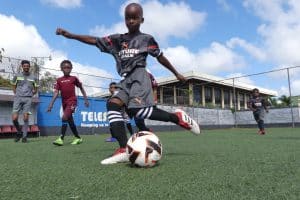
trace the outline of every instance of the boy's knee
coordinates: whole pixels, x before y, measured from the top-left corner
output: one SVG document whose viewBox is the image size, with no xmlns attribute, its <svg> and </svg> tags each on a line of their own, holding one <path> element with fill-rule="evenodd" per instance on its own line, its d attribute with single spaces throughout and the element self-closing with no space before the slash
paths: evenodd
<svg viewBox="0 0 300 200">
<path fill-rule="evenodd" d="M 128 114 L 130 118 L 135 117 L 136 117 L 137 119 L 136 115 L 140 109 L 141 108 L 130 108 L 132 109 L 128 109 Z M 141 118 L 137 118 L 139 119 L 141 119 Z"/>
<path fill-rule="evenodd" d="M 13 114 L 12 117 L 12 121 L 18 120 L 18 116 L 19 117 L 17 114 Z"/>
<path fill-rule="evenodd" d="M 117 103 L 114 101 L 109 101 L 107 105 L 107 110 L 110 111 L 121 111 L 122 107 L 122 104 Z"/>
<path fill-rule="evenodd" d="M 116 104 L 121 107 L 122 106 L 124 105 L 123 101 L 118 98 L 111 98 L 108 103 L 109 104 Z"/>
</svg>

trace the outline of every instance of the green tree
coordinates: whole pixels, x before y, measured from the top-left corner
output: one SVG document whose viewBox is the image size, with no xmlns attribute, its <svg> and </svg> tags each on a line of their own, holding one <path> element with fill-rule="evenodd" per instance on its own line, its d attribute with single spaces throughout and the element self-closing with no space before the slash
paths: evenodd
<svg viewBox="0 0 300 200">
<path fill-rule="evenodd" d="M 285 96 L 287 95 L 282 95 L 279 99 L 282 103 L 283 106 L 290 106 L 292 102 L 290 97 Z"/>
<path fill-rule="evenodd" d="M 39 92 L 46 93 L 52 93 L 53 91 L 53 86 L 57 78 L 58 77 L 54 75 L 47 71 L 46 71 L 43 76 L 41 76 L 39 84 Z"/>
<path fill-rule="evenodd" d="M 11 85 L 10 80 L 6 79 L 1 76 L 0 77 L 0 87 L 7 88 L 11 88 Z"/>
</svg>

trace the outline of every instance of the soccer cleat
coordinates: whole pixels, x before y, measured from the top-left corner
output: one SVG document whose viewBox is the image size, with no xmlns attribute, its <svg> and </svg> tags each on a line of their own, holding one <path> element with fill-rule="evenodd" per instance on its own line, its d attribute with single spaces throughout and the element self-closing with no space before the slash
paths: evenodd
<svg viewBox="0 0 300 200">
<path fill-rule="evenodd" d="M 61 146 L 63 145 L 63 139 L 62 141 L 61 137 L 60 137 L 54 141 L 53 142 L 54 145 Z"/>
<path fill-rule="evenodd" d="M 117 142 L 117 139 L 112 137 L 108 138 L 104 141 L 107 142 Z"/>
<path fill-rule="evenodd" d="M 71 144 L 73 145 L 77 145 L 82 143 L 83 142 L 82 138 L 75 138 L 72 142 Z"/>
<path fill-rule="evenodd" d="M 22 139 L 22 143 L 27 143 L 28 141 L 26 137 L 23 137 Z"/>
<path fill-rule="evenodd" d="M 15 142 L 19 142 L 22 137 L 22 133 L 18 132 L 16 135 L 15 139 L 14 140 Z"/>
<path fill-rule="evenodd" d="M 186 129 L 191 131 L 192 132 L 197 135 L 200 134 L 200 127 L 196 121 L 191 118 L 191 117 L 187 115 L 187 113 L 180 109 L 176 109 L 175 112 L 175 113 L 177 116 L 179 120 L 179 122 L 178 124 L 182 127 Z"/>
<path fill-rule="evenodd" d="M 258 133 L 260 135 L 264 135 L 265 134 L 264 130 L 259 130 Z"/>
<path fill-rule="evenodd" d="M 114 164 L 124 162 L 128 162 L 129 160 L 129 158 L 126 152 L 126 148 L 118 148 L 111 157 L 105 159 L 101 161 L 101 164 L 104 165 Z"/>
</svg>

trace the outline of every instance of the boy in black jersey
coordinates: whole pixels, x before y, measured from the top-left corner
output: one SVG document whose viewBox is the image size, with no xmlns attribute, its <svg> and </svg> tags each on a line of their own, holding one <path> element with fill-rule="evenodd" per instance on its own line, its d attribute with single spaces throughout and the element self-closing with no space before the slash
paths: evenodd
<svg viewBox="0 0 300 200">
<path fill-rule="evenodd" d="M 175 110 L 175 113 L 170 113 L 155 107 L 150 79 L 146 69 L 146 59 L 149 53 L 152 57 L 156 57 L 158 62 L 171 71 L 179 81 L 187 81 L 172 65 L 160 50 L 156 41 L 151 35 L 140 32 L 140 26 L 144 21 L 142 7 L 136 3 L 131 3 L 125 7 L 125 22 L 128 29 L 128 33 L 122 34 L 115 34 L 100 38 L 91 36 L 73 34 L 63 29 L 59 28 L 55 31 L 57 35 L 62 35 L 67 38 L 77 40 L 84 43 L 96 46 L 103 52 L 111 54 L 115 58 L 118 72 L 122 79 L 118 85 L 118 92 L 114 94 L 107 105 L 108 117 L 111 129 L 119 143 L 120 147 L 115 152 L 112 156 L 101 161 L 101 164 L 111 164 L 128 161 L 128 157 L 126 153 L 126 147 L 127 139 L 124 122 L 121 113 L 122 106 L 127 106 L 130 116 L 134 117 L 161 121 L 172 122 L 191 131 L 196 134 L 200 134 L 200 128 L 198 124 L 181 109 Z"/>
<path fill-rule="evenodd" d="M 254 119 L 256 120 L 259 129 L 258 134 L 263 135 L 265 134 L 264 124 L 264 120 L 265 112 L 269 113 L 268 112 L 268 108 L 267 107 L 268 105 L 266 100 L 260 96 L 259 90 L 256 87 L 252 92 L 252 96 L 249 101 L 248 104 L 249 109 L 254 112 L 253 113 Z"/>
</svg>

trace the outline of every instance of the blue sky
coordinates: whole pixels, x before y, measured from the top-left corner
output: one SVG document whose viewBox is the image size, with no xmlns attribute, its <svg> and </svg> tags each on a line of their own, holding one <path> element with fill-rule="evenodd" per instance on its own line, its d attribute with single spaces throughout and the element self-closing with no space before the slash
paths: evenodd
<svg viewBox="0 0 300 200">
<path fill-rule="evenodd" d="M 300 65 L 300 7 L 297 0 L 191 0 L 185 1 L 143 0 L 134 2 L 140 2 L 144 9 L 145 23 L 141 26 L 142 31 L 152 34 L 159 43 L 164 54 L 180 72 L 194 71 L 226 78 L 236 76 L 261 72 L 284 67 Z M 5 49 L 4 55 L 22 58 L 29 58 L 33 56 L 52 56 L 52 61 L 46 61 L 45 65 L 47 68 L 58 69 L 59 63 L 62 59 L 70 59 L 74 64 L 74 71 L 84 72 L 90 74 L 118 78 L 115 68 L 115 62 L 111 56 L 99 52 L 97 48 L 55 35 L 56 27 L 62 27 L 74 33 L 101 36 L 118 32 L 122 33 L 126 32 L 123 16 L 123 8 L 131 1 L 105 0 L 101 1 L 93 0 L 36 0 L 18 1 L 0 0 L 0 47 Z M 243 82 L 275 90 L 280 94 L 287 94 L 288 90 L 286 72 L 258 76 L 248 77 L 239 80 Z M 158 64 L 156 60 L 148 56 L 148 67 L 157 78 L 173 75 Z M 293 95 L 300 95 L 300 68 L 291 70 L 291 83 Z M 102 85 L 101 80 L 82 77 L 87 85 Z"/>
</svg>

